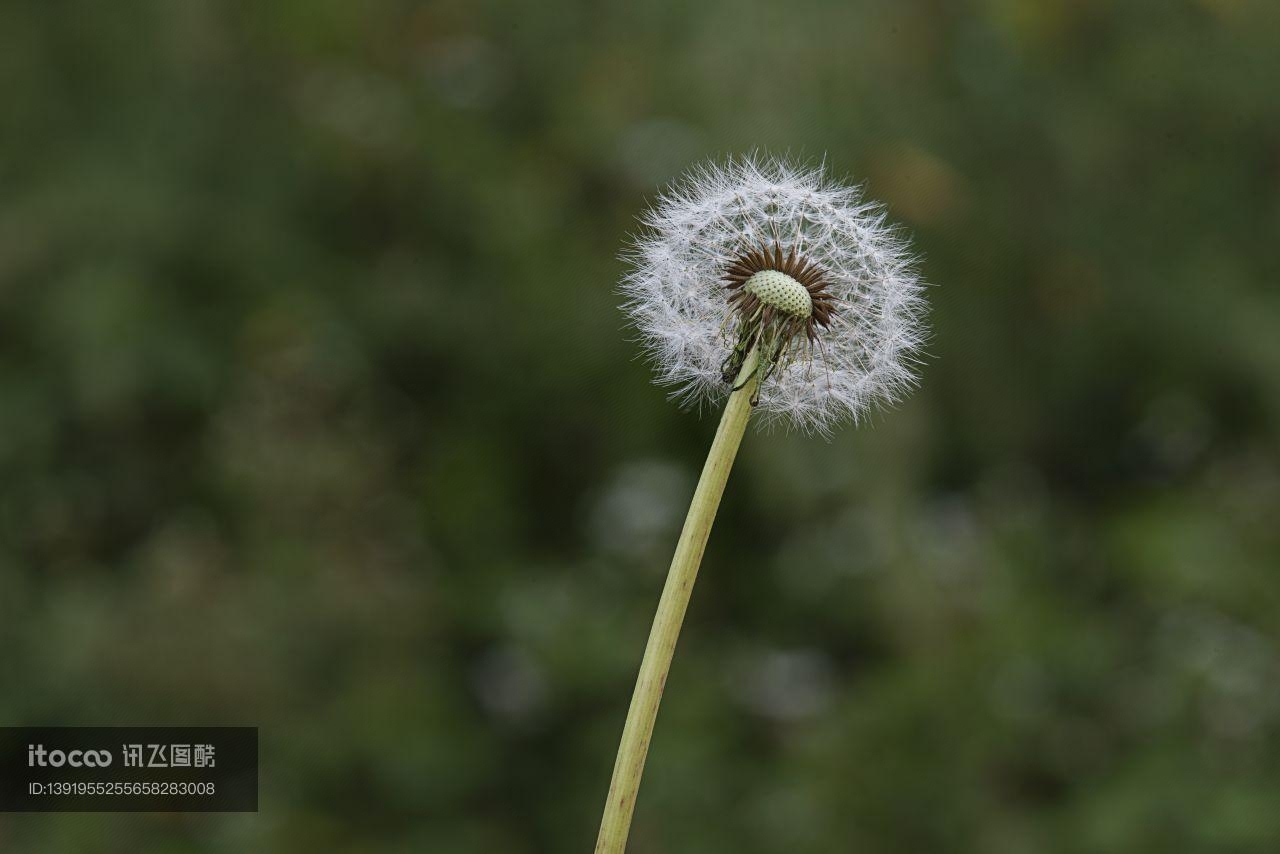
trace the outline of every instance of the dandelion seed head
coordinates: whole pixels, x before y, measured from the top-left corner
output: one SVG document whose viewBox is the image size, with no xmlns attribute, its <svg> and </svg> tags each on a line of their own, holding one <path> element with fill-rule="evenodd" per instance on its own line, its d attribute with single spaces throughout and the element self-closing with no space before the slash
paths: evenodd
<svg viewBox="0 0 1280 854">
<path fill-rule="evenodd" d="M 922 284 L 904 238 L 876 204 L 864 200 L 859 189 L 831 180 L 823 166 L 807 167 L 777 158 L 747 156 L 701 165 L 666 190 L 642 218 L 643 228 L 623 257 L 631 264 L 620 285 L 625 308 L 655 369 L 655 381 L 673 388 L 673 397 L 687 404 L 718 402 L 730 393 L 738 356 L 753 344 L 768 352 L 769 367 L 762 371 L 757 407 L 766 422 L 825 434 L 840 423 L 861 421 L 874 407 L 897 401 L 916 384 L 917 355 L 924 340 Z"/>
</svg>

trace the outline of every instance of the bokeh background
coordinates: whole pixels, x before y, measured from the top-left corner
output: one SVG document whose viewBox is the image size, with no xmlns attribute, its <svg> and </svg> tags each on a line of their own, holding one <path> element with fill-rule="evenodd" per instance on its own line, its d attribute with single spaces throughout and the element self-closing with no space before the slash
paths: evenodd
<svg viewBox="0 0 1280 854">
<path fill-rule="evenodd" d="M 261 812 L 252 815 L 0 815 L 0 850 L 18 852 L 588 852 L 649 621 L 716 414 L 680 411 L 653 385 L 616 305 L 617 253 L 656 190 L 698 159 L 757 149 L 818 159 L 862 182 L 914 236 L 931 289 L 933 338 L 919 393 L 830 442 L 782 433 L 748 435 L 709 548 L 656 733 L 630 851 L 727 852 L 1274 852 L 1280 848 L 1280 8 L 1272 0 L 889 2 L 304 2 L 12 0 L 0 6 L 0 712 L 4 724 L 250 724 L 262 727 Z"/>
</svg>

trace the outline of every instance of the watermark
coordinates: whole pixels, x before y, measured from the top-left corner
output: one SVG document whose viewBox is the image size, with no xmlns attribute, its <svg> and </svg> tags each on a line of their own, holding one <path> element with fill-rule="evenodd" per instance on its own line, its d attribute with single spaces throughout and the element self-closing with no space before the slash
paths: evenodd
<svg viewBox="0 0 1280 854">
<path fill-rule="evenodd" d="M 0 727 L 0 811 L 57 812 L 84 811 L 141 811 L 212 812 L 257 811 L 258 732 L 252 727 Z"/>
</svg>

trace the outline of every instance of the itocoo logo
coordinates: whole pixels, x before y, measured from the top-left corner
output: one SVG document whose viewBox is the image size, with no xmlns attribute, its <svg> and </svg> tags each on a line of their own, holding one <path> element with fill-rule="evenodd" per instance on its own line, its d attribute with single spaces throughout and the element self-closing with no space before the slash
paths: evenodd
<svg viewBox="0 0 1280 854">
<path fill-rule="evenodd" d="M 28 745 L 28 767 L 35 767 L 106 767 L 112 763 L 112 754 L 106 750 L 75 750 L 67 751 L 57 750 L 47 751 L 43 744 Z"/>
</svg>

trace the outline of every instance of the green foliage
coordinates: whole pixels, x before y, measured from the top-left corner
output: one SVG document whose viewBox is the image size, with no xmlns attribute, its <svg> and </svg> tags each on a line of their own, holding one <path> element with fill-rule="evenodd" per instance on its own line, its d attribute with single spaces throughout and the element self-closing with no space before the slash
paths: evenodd
<svg viewBox="0 0 1280 854">
<path fill-rule="evenodd" d="M 859 177 L 914 234 L 931 289 L 933 340 L 921 390 L 906 404 L 830 441 L 749 434 L 708 551 L 654 741 L 630 850 L 641 852 L 1268 852 L 1280 846 L 1280 446 L 1280 183 L 1280 6 L 1263 0 L 829 3 L 165 2 L 18 2 L 0 7 L 0 566 L 0 720 L 7 724 L 245 723 L 262 727 L 262 811 L 256 815 L 0 815 L 0 847 L 19 852 L 565 852 L 590 850 L 649 617 L 715 418 L 677 411 L 652 384 L 616 309 L 617 251 L 656 187 L 699 158 L 759 147 L 817 158 Z"/>
</svg>

